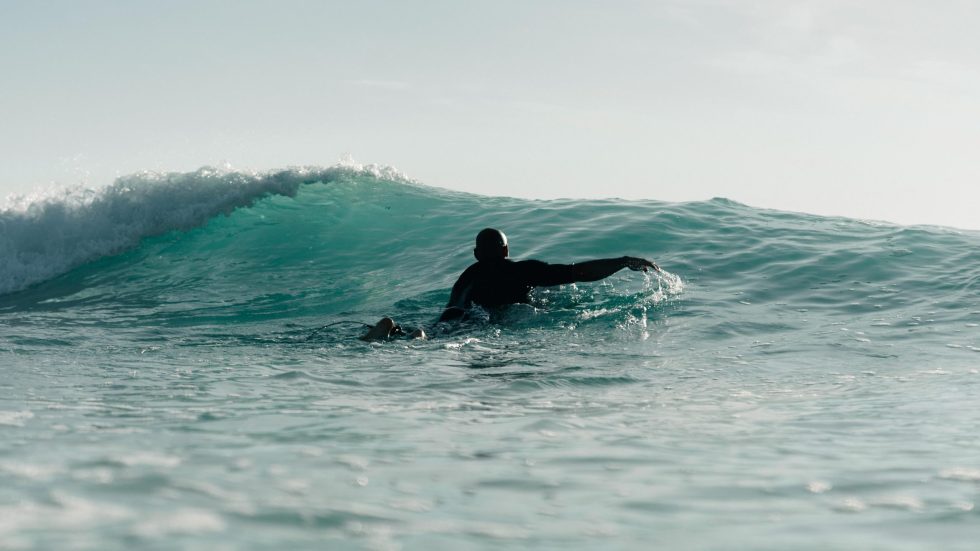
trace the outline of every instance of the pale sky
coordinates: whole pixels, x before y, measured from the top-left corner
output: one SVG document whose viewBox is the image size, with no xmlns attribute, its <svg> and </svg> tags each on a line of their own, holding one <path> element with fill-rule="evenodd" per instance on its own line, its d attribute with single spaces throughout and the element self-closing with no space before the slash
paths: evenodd
<svg viewBox="0 0 980 551">
<path fill-rule="evenodd" d="M 391 165 L 425 184 L 486 194 L 526 197 L 618 197 L 679 201 L 724 197 L 755 206 L 871 219 L 980 228 L 980 55 L 980 1 L 841 0 L 453 1 L 60 1 L 0 1 L 0 196 L 80 183 L 96 188 L 123 174 L 144 170 L 190 171 L 209 164 L 263 170 L 298 165 L 331 165 L 348 153 L 359 162 Z"/>
</svg>

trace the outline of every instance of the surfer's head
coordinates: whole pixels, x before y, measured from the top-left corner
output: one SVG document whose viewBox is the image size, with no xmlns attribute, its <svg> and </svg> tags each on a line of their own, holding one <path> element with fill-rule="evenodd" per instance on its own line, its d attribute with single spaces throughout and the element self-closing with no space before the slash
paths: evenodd
<svg viewBox="0 0 980 551">
<path fill-rule="evenodd" d="M 491 228 L 486 228 L 478 233 L 476 240 L 476 246 L 474 250 L 474 254 L 478 261 L 483 261 L 506 258 L 509 254 L 508 242 L 505 234 L 499 230 Z"/>
</svg>

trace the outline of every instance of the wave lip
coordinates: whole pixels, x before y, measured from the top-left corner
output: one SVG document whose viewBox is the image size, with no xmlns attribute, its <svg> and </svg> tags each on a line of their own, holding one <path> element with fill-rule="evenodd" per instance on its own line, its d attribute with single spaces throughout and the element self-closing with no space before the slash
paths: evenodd
<svg viewBox="0 0 980 551">
<path fill-rule="evenodd" d="M 0 295 L 18 291 L 66 272 L 82 264 L 136 247 L 142 238 L 201 226 L 214 217 L 247 206 L 268 195 L 294 196 L 302 184 L 360 176 L 406 181 L 405 177 L 392 168 L 373 165 L 364 166 L 348 163 L 327 168 L 307 167 L 260 173 L 241 172 L 205 167 L 190 173 L 159 173 L 147 172 L 121 177 L 112 184 L 100 189 L 76 187 L 40 196 L 16 198 L 0 212 Z"/>
</svg>

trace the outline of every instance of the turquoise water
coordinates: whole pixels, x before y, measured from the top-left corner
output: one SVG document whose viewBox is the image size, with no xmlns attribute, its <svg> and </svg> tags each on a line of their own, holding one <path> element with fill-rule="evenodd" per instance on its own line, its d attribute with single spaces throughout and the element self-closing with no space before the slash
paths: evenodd
<svg viewBox="0 0 980 551">
<path fill-rule="evenodd" d="M 191 174 L 133 175 L 101 191 L 80 190 L 10 204 L 0 217 L 0 549 L 508 549 L 973 549 L 980 538 L 980 234 L 941 228 L 906 227 L 756 209 L 723 199 L 688 203 L 487 198 L 424 187 L 385 170 L 336 167 L 252 174 L 204 170 Z M 454 279 L 472 260 L 472 238 L 486 225 L 507 231 L 513 257 L 559 262 L 628 254 L 654 259 L 670 273 L 662 278 L 624 270 L 603 282 L 537 290 L 533 304 L 460 326 L 434 326 Z M 356 322 L 373 322 L 384 315 L 431 330 L 432 340 L 361 343 Z"/>
</svg>

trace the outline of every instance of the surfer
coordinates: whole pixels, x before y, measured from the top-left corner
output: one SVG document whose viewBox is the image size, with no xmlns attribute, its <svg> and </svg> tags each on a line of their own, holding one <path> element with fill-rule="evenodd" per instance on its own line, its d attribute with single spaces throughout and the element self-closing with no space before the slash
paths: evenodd
<svg viewBox="0 0 980 551">
<path fill-rule="evenodd" d="M 438 321 L 443 322 L 462 318 L 468 308 L 475 304 L 487 308 L 494 308 L 512 304 L 530 302 L 530 292 L 534 287 L 598 281 L 626 268 L 636 271 L 661 270 L 656 264 L 643 258 L 625 256 L 615 258 L 599 259 L 570 264 L 551 264 L 536 260 L 513 261 L 509 259 L 509 246 L 506 236 L 502 231 L 492 228 L 486 228 L 477 234 L 474 252 L 477 262 L 468 267 L 459 277 L 453 287 L 447 306 Z M 385 317 L 360 338 L 366 340 L 385 339 L 405 334 L 391 318 Z M 425 338 L 424 330 L 418 329 L 406 336 L 414 338 Z"/>
<path fill-rule="evenodd" d="M 600 259 L 570 264 L 551 264 L 536 260 L 513 261 L 509 259 L 509 245 L 505 234 L 498 229 L 486 228 L 477 234 L 474 252 L 477 262 L 468 267 L 460 276 L 454 285 L 446 308 L 438 321 L 458 319 L 474 304 L 488 308 L 494 308 L 510 304 L 530 302 L 530 292 L 534 287 L 598 281 L 626 268 L 636 271 L 661 270 L 656 264 L 646 259 L 626 256 L 614 258 Z"/>
</svg>

